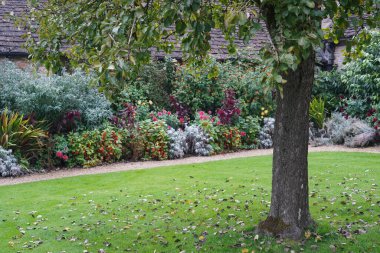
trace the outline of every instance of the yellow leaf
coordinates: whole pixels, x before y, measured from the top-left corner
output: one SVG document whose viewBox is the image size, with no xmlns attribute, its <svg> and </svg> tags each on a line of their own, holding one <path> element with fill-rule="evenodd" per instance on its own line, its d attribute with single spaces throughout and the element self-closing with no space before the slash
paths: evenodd
<svg viewBox="0 0 380 253">
<path fill-rule="evenodd" d="M 242 253 L 248 253 L 250 251 L 246 248 L 244 249 L 242 249 Z"/>
<path fill-rule="evenodd" d="M 311 233 L 308 229 L 305 233 L 305 238 L 308 239 L 311 237 Z"/>
<path fill-rule="evenodd" d="M 199 236 L 199 240 L 202 241 L 206 238 L 203 236 Z"/>
</svg>

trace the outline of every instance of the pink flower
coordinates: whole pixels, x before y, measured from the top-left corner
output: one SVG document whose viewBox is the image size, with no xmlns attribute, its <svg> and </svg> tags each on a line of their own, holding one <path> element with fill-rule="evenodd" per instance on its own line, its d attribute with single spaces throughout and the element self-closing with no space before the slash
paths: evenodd
<svg viewBox="0 0 380 253">
<path fill-rule="evenodd" d="M 240 134 L 242 137 L 246 136 L 246 132 L 242 131 L 241 130 Z"/>
<path fill-rule="evenodd" d="M 200 111 L 197 113 L 201 116 L 205 115 L 204 114 L 204 111 Z"/>
<path fill-rule="evenodd" d="M 221 125 L 221 122 L 219 121 L 218 120 L 217 125 Z"/>
<path fill-rule="evenodd" d="M 168 126 L 169 131 L 171 128 L 171 126 Z"/>
<path fill-rule="evenodd" d="M 62 151 L 58 151 L 57 153 L 56 151 L 56 156 L 59 158 L 63 158 L 63 154 Z"/>
<path fill-rule="evenodd" d="M 69 160 L 68 159 L 68 157 L 69 156 L 65 155 L 61 158 L 65 161 Z"/>
<path fill-rule="evenodd" d="M 154 121 L 154 122 L 158 120 L 155 116 L 154 116 L 152 120 Z"/>
<path fill-rule="evenodd" d="M 180 124 L 183 124 L 184 122 L 184 118 L 180 118 L 179 120 Z"/>
<path fill-rule="evenodd" d="M 162 112 L 158 112 L 158 115 L 159 117 L 163 115 Z"/>
<path fill-rule="evenodd" d="M 168 110 L 167 115 L 171 115 L 171 112 L 169 111 Z"/>
</svg>

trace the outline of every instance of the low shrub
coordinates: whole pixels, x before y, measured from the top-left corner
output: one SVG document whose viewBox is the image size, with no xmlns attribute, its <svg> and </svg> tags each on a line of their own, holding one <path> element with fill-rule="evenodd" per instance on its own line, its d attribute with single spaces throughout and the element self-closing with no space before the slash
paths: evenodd
<svg viewBox="0 0 380 253">
<path fill-rule="evenodd" d="M 236 127 L 221 125 L 217 127 L 216 126 L 217 137 L 216 141 L 215 139 L 216 144 L 220 147 L 222 151 L 233 151 L 237 150 L 242 147 L 241 146 L 241 131 Z"/>
<path fill-rule="evenodd" d="M 349 119 L 343 116 L 342 114 L 338 113 L 333 113 L 331 117 L 326 123 L 326 127 L 329 135 L 333 144 L 337 144 L 339 145 L 344 143 L 345 133 L 345 129 L 350 126 L 351 123 L 352 125 L 352 119 Z"/>
<path fill-rule="evenodd" d="M 376 130 L 371 127 L 365 122 L 359 119 L 353 118 L 347 118 L 339 113 L 334 113 L 331 118 L 327 121 L 326 126 L 329 135 L 333 144 L 343 144 L 349 147 L 363 147 L 371 145 L 376 141 Z"/>
<path fill-rule="evenodd" d="M 61 163 L 66 164 L 70 167 L 77 166 L 90 167 L 98 165 L 102 163 L 108 163 L 118 161 L 121 159 L 122 155 L 121 135 L 118 130 L 111 127 L 109 127 L 102 130 L 97 129 L 89 131 L 71 133 L 67 136 L 67 140 L 61 137 L 56 137 L 56 157 Z"/>
<path fill-rule="evenodd" d="M 0 176 L 3 177 L 12 177 L 19 176 L 23 174 L 23 170 L 21 168 L 17 163 L 17 161 L 16 157 L 12 154 L 12 150 L 7 150 L 0 146 Z"/>
<path fill-rule="evenodd" d="M 274 118 L 264 118 L 264 124 L 262 129 L 260 130 L 259 135 L 260 144 L 260 148 L 267 149 L 272 147 L 273 145 L 274 126 L 275 120 Z"/>
<path fill-rule="evenodd" d="M 139 122 L 137 130 L 138 135 L 141 139 L 141 143 L 143 147 L 143 151 L 142 158 L 145 160 L 164 160 L 168 159 L 168 149 L 169 137 L 167 133 L 168 127 L 164 121 L 160 120 L 155 121 L 149 120 L 144 120 L 146 121 Z"/>
<path fill-rule="evenodd" d="M 178 130 L 170 129 L 168 130 L 168 134 L 170 139 L 170 143 L 169 150 L 170 158 L 173 159 L 181 158 L 187 155 L 207 156 L 211 154 L 213 150 L 212 146 L 210 144 L 212 140 L 199 126 L 195 125 L 189 125 L 191 126 L 186 126 L 185 130 L 179 129 Z"/>
</svg>

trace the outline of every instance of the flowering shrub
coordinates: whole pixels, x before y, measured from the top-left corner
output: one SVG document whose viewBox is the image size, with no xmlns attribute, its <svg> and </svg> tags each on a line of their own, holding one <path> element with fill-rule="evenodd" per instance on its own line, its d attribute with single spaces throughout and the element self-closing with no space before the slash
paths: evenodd
<svg viewBox="0 0 380 253">
<path fill-rule="evenodd" d="M 6 150 L 2 147 L 0 145 L 0 175 L 1 177 L 18 176 L 22 174 L 23 174 L 21 167 L 17 164 L 17 160 L 12 154 L 12 150 Z"/>
<path fill-rule="evenodd" d="M 177 116 L 173 114 L 169 111 L 166 111 L 165 109 L 156 113 L 150 113 L 150 118 L 151 116 L 152 121 L 162 120 L 163 121 L 167 124 L 169 128 L 173 128 L 177 129 L 180 125 L 180 122 Z"/>
<path fill-rule="evenodd" d="M 238 107 L 238 102 L 235 97 L 235 93 L 232 89 L 228 89 L 226 90 L 225 91 L 225 98 L 223 101 L 223 106 L 219 109 L 217 111 L 218 117 L 221 123 L 227 125 L 231 124 L 235 121 L 236 121 L 239 116 L 241 112 L 239 108 Z"/>
</svg>

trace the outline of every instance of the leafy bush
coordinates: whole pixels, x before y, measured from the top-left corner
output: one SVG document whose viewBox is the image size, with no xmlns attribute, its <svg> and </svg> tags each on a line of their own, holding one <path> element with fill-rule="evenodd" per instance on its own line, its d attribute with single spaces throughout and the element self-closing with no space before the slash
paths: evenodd
<svg viewBox="0 0 380 253">
<path fill-rule="evenodd" d="M 233 151 L 239 149 L 241 146 L 241 131 L 236 127 L 221 125 L 220 125 L 216 127 L 217 138 L 213 141 L 224 151 Z"/>
<path fill-rule="evenodd" d="M 46 137 L 45 132 L 41 129 L 30 124 L 29 123 L 29 118 L 24 119 L 24 116 L 17 113 L 9 113 L 8 110 L 4 110 L 0 115 L 0 146 L 6 149 L 12 149 L 13 151 L 18 157 L 23 158 L 30 160 L 37 157 L 38 153 L 42 151 L 43 145 L 41 139 Z"/>
<path fill-rule="evenodd" d="M 347 92 L 344 86 L 341 82 L 340 71 L 336 70 L 330 71 L 320 71 L 316 74 L 312 92 L 314 97 L 319 97 L 325 101 L 325 107 L 329 116 L 331 112 L 336 111 L 340 104 L 341 98 L 347 96 Z"/>
<path fill-rule="evenodd" d="M 313 95 L 323 97 L 326 102 L 326 107 L 329 112 L 338 111 L 342 113 L 347 117 L 349 116 L 361 119 L 366 119 L 370 123 L 371 110 L 380 104 L 380 36 L 380 31 L 372 31 L 372 41 L 368 46 L 364 47 L 362 55 L 348 63 L 340 70 L 336 70 L 330 73 L 326 72 L 320 72 L 317 76 L 313 91 Z"/>
<path fill-rule="evenodd" d="M 192 116 L 197 111 L 202 110 L 215 112 L 217 108 L 220 108 L 222 104 L 224 85 L 215 77 L 211 77 L 210 73 L 213 73 L 220 64 L 213 60 L 201 68 L 199 66 L 189 65 L 181 67 L 177 73 L 177 80 L 173 95 L 181 103 L 189 107 L 189 112 Z"/>
<path fill-rule="evenodd" d="M 142 145 L 144 149 L 142 158 L 145 160 L 164 160 L 168 159 L 168 149 L 169 137 L 167 133 L 167 129 L 168 127 L 164 121 L 160 120 L 155 121 L 147 120 L 146 121 L 140 122 L 138 126 L 138 134 L 142 140 Z"/>
<path fill-rule="evenodd" d="M 192 116 L 197 110 L 210 111 L 214 113 L 223 105 L 224 91 L 230 89 L 234 90 L 237 98 L 241 107 L 242 115 L 245 116 L 259 114 L 261 106 L 267 108 L 270 112 L 274 110 L 274 103 L 272 97 L 272 91 L 269 85 L 264 80 L 271 71 L 262 67 L 258 64 L 248 64 L 239 61 L 220 63 L 212 61 L 201 68 L 197 66 L 190 66 L 182 67 L 179 72 L 176 85 L 174 92 L 175 97 L 182 103 L 189 106 Z"/>
<path fill-rule="evenodd" d="M 6 150 L 2 147 L 0 145 L 0 176 L 3 177 L 10 177 L 18 176 L 23 174 L 23 172 L 21 168 L 17 163 L 17 159 L 12 154 L 12 150 Z"/>
<path fill-rule="evenodd" d="M 239 116 L 241 112 L 239 108 L 238 107 L 238 102 L 235 98 L 235 94 L 234 90 L 230 89 L 226 89 L 228 90 L 225 90 L 225 97 L 222 103 L 223 104 L 221 108 L 217 110 L 218 117 L 221 123 L 227 125 L 231 124 L 238 119 Z"/>
<path fill-rule="evenodd" d="M 80 118 L 77 123 L 87 128 L 93 128 L 99 126 L 107 119 L 111 116 L 110 104 L 106 98 L 95 89 L 89 87 L 90 77 L 78 72 L 71 74 L 64 73 L 62 76 L 46 76 L 42 74 L 35 74 L 20 69 L 13 63 L 5 61 L 0 63 L 0 88 L 2 92 L 0 94 L 0 107 L 7 107 L 12 111 L 16 111 L 29 116 L 33 115 L 38 120 L 46 120 L 51 126 L 53 131 L 58 131 L 61 125 L 67 118 L 67 113 L 75 111 L 80 113 Z"/>
<path fill-rule="evenodd" d="M 259 119 L 256 117 L 248 116 L 244 118 L 240 117 L 239 120 L 237 127 L 239 128 L 241 137 L 242 147 L 248 149 L 253 149 L 258 147 L 258 137 L 261 127 L 260 129 Z"/>
<path fill-rule="evenodd" d="M 174 63 L 170 58 L 163 62 L 153 62 L 150 64 L 144 65 L 139 72 L 137 77 L 127 82 L 121 97 L 120 95 L 118 103 L 131 103 L 137 106 L 138 100 L 141 103 L 147 103 L 151 102 L 152 107 L 159 110 L 170 107 L 169 95 L 173 93 L 172 92 L 175 79 L 175 68 Z"/>
<path fill-rule="evenodd" d="M 259 134 L 260 146 L 261 148 L 266 149 L 270 148 L 273 146 L 273 142 L 274 128 L 275 119 L 273 118 L 264 118 L 264 125 Z"/>
<path fill-rule="evenodd" d="M 310 102 L 309 115 L 311 119 L 316 125 L 319 129 L 322 129 L 323 127 L 324 122 L 325 118 L 325 103 L 323 99 L 321 98 L 317 99 L 316 97 Z"/>
<path fill-rule="evenodd" d="M 66 163 L 71 167 L 76 166 L 90 167 L 98 165 L 104 162 L 114 162 L 121 159 L 122 155 L 121 135 L 118 130 L 111 127 L 109 127 L 102 130 L 98 129 L 89 131 L 70 133 L 67 137 L 67 141 L 59 137 L 57 138 L 56 149 L 56 156 L 61 162 Z"/>
</svg>

